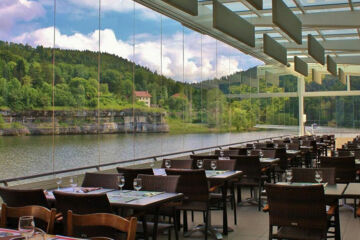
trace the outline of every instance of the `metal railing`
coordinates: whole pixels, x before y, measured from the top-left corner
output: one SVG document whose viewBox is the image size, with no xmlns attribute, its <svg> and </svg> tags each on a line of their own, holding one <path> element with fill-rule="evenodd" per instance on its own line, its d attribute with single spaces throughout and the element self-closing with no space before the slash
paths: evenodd
<svg viewBox="0 0 360 240">
<path fill-rule="evenodd" d="M 195 154 L 196 152 L 214 149 L 222 149 L 223 147 L 227 147 L 235 145 L 258 142 L 268 140 L 276 139 L 293 136 L 294 135 L 280 135 L 282 136 L 271 137 L 259 139 L 233 143 L 220 145 L 201 148 L 176 152 L 150 156 L 132 159 L 131 160 L 119 161 L 108 163 L 93 165 L 88 166 L 69 169 L 42 173 L 38 174 L 31 175 L 12 178 L 2 179 L 1 178 L 0 182 L 6 186 L 8 186 L 8 183 L 12 182 L 25 180 L 32 179 L 49 176 L 54 175 L 80 171 L 84 170 L 95 169 L 99 171 L 101 167 L 105 167 L 129 163 L 134 163 L 146 160 L 152 159 L 156 161 L 160 158 L 177 155 L 186 154 L 186 153 Z"/>
</svg>

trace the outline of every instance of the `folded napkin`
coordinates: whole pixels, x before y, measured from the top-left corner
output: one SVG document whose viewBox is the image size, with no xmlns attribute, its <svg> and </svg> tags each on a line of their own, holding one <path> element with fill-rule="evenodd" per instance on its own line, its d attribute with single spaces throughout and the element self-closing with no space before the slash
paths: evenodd
<svg viewBox="0 0 360 240">
<path fill-rule="evenodd" d="M 101 187 L 82 187 L 81 190 L 83 193 L 86 193 L 94 191 L 101 189 Z"/>
</svg>

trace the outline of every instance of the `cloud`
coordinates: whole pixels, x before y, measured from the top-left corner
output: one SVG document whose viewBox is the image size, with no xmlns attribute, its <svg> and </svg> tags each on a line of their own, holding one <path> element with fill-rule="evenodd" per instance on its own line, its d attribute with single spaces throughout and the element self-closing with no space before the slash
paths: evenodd
<svg viewBox="0 0 360 240">
<path fill-rule="evenodd" d="M 9 36 L 11 31 L 14 27 L 15 23 L 19 21 L 30 21 L 37 18 L 41 17 L 45 15 L 45 11 L 42 5 L 38 2 L 27 0 L 0 0 L 0 37 L 5 39 Z"/>
<path fill-rule="evenodd" d="M 134 60 L 136 63 L 175 79 L 179 81 L 194 82 L 224 76 L 262 63 L 261 62 L 221 43 L 218 43 L 218 53 L 216 62 L 215 40 L 207 37 L 203 37 L 203 51 L 201 60 L 201 35 L 197 33 L 191 33 L 184 35 L 184 53 L 183 55 L 182 33 L 178 32 L 172 35 L 163 35 L 162 58 L 161 53 L 160 36 L 146 34 L 136 35 L 135 58 L 133 55 L 133 44 L 131 40 L 125 41 L 116 38 L 114 31 L 110 29 L 105 29 L 100 31 L 101 43 L 100 47 L 102 52 L 114 54 L 130 60 Z M 74 33 L 69 35 L 63 34 L 57 29 L 55 30 L 56 48 L 69 49 L 98 51 L 99 35 L 99 31 L 96 30 L 88 34 Z M 53 27 L 48 27 L 31 32 L 25 33 L 13 39 L 13 41 L 34 46 L 41 45 L 47 47 L 53 47 Z M 183 61 L 184 63 L 184 74 L 183 71 Z M 162 70 L 161 67 L 161 61 L 162 59 Z"/>
</svg>

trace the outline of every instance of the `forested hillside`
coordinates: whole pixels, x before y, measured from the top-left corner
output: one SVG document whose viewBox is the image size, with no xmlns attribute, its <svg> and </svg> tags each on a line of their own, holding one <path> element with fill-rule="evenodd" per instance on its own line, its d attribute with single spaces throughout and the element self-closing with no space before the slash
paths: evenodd
<svg viewBox="0 0 360 240">
<path fill-rule="evenodd" d="M 278 84 L 272 84 L 257 76 L 257 67 L 217 79 L 211 79 L 195 84 L 179 82 L 161 75 L 146 68 L 114 55 L 104 53 L 100 54 L 100 68 L 98 68 L 98 53 L 89 51 L 63 50 L 55 49 L 55 67 L 54 98 L 55 110 L 90 110 L 97 109 L 99 96 L 99 108 L 105 110 L 116 110 L 131 109 L 133 101 L 133 89 L 137 91 L 148 91 L 152 95 L 151 102 L 152 107 L 147 109 L 142 102 L 135 102 L 134 107 L 143 112 L 156 111 L 165 112 L 170 125 L 170 130 L 184 131 L 183 124 L 189 124 L 189 130 L 196 131 L 199 126 L 209 129 L 216 129 L 222 131 L 235 130 L 239 131 L 251 129 L 258 123 L 289 125 L 297 125 L 298 105 L 297 98 L 251 99 L 227 98 L 225 94 L 247 94 L 261 92 L 288 92 L 297 90 L 297 82 L 295 77 L 291 75 L 280 76 Z M 31 46 L 0 41 L 0 108 L 18 112 L 26 110 L 47 110 L 52 109 L 53 79 L 53 50 L 39 46 L 35 48 Z M 333 110 L 349 108 L 349 103 L 353 102 L 352 107 L 356 106 L 353 98 L 338 98 L 322 97 L 322 98 L 305 98 L 305 111 L 309 120 L 325 124 L 337 122 L 342 114 Z M 337 78 L 326 76 L 322 85 L 308 81 L 306 85 L 307 91 L 331 90 L 344 90 L 345 86 L 339 82 Z M 344 127 L 352 124 L 351 120 L 360 116 L 354 112 L 351 116 L 342 117 Z M 100 75 L 100 86 L 97 85 Z M 254 85 L 254 78 L 258 80 Z"/>
</svg>

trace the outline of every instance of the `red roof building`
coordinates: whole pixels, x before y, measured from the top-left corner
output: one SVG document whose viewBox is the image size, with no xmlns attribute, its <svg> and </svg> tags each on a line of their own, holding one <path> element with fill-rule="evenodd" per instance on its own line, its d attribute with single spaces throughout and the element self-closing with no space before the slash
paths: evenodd
<svg viewBox="0 0 360 240">
<path fill-rule="evenodd" d="M 152 95 L 147 91 L 135 91 L 134 94 L 136 98 L 136 100 L 143 102 L 149 107 L 150 107 L 150 104 Z"/>
</svg>

